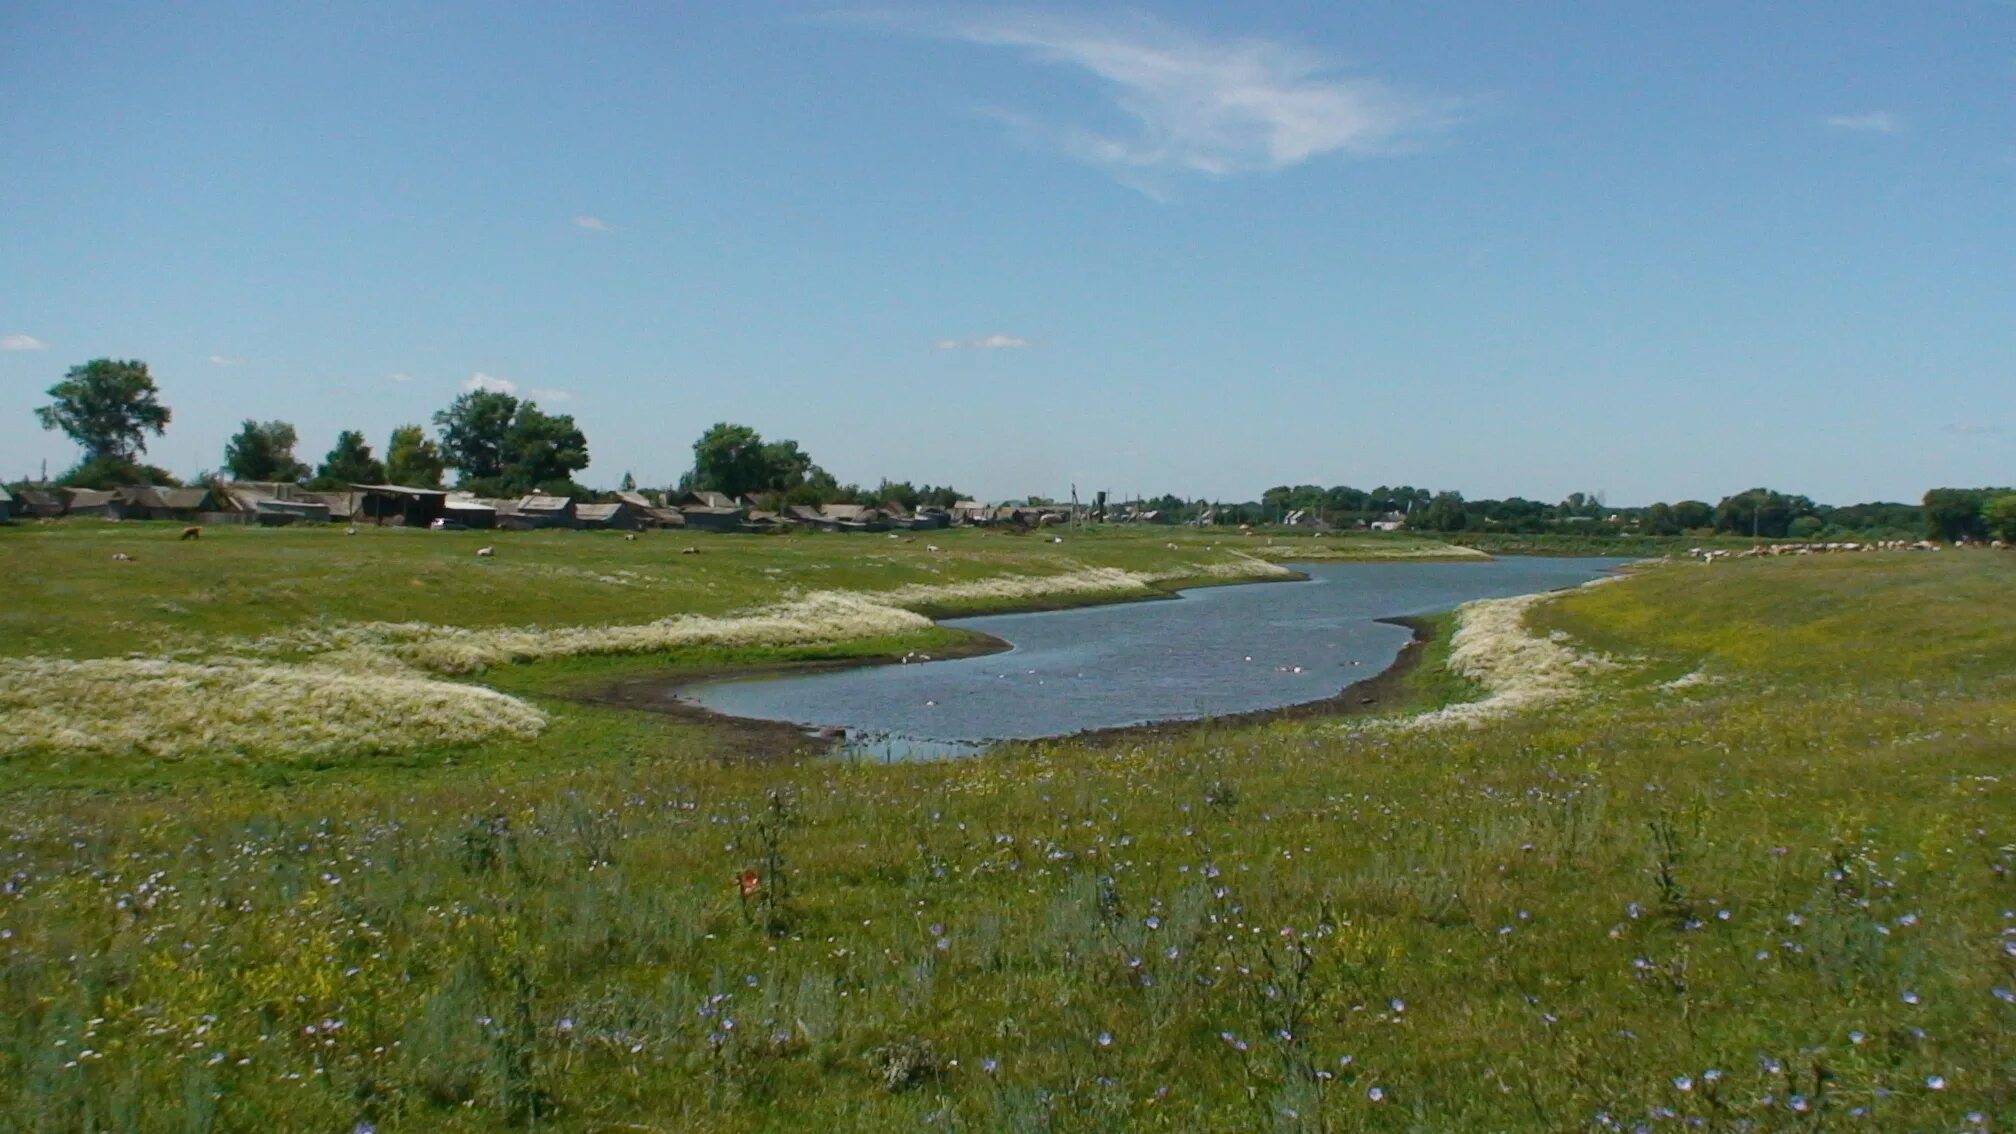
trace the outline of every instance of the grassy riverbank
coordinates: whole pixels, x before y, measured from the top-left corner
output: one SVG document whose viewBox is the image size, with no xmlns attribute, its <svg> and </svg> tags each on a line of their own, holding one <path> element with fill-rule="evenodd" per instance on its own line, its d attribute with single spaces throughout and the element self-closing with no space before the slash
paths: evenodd
<svg viewBox="0 0 2016 1134">
<path fill-rule="evenodd" d="M 543 698 L 539 677 L 621 664 L 591 655 L 487 670 L 548 716 L 538 736 L 332 762 L 246 752 L 187 776 L 171 760 L 122 781 L 36 755 L 9 759 L 0 847 L 0 1127 L 23 1129 L 719 1130 L 860 1129 L 1580 1129 L 1688 1118 L 1729 1126 L 1957 1129 L 2016 1109 L 2016 928 L 2010 755 L 2016 744 L 2016 564 L 1985 552 L 1676 564 L 1559 598 L 1525 618 L 1590 664 L 1567 699 L 1475 729 L 1320 719 L 1197 731 L 1107 749 L 1045 743 L 962 763 L 883 767 L 734 761 L 691 723 Z M 201 575 L 150 594 L 143 552 L 110 596 L 90 553 L 0 549 L 31 593 L 6 616 L 55 644 L 57 590 L 152 630 L 183 616 L 151 602 L 201 609 L 206 634 L 249 640 L 295 627 L 314 597 L 251 578 L 275 609 L 251 613 L 192 606 Z M 630 571 L 695 571 L 686 590 L 731 613 L 748 570 L 926 583 L 931 560 L 816 565 L 832 542 L 756 540 Z M 334 567 L 342 618 L 378 617 L 372 592 L 417 577 L 462 594 L 464 562 L 416 534 L 381 539 L 392 565 Z M 1033 545 L 993 536 L 1018 554 L 1015 574 L 1173 570 L 1166 543 Z M 550 606 L 479 576 L 477 618 L 578 626 L 600 591 L 562 571 Z M 1415 676 L 1424 703 L 1488 693 L 1447 670 L 1440 645 Z M 563 539 L 500 542 L 500 560 L 572 567 Z M 85 626 L 75 647 L 117 651 L 112 630 Z"/>
</svg>

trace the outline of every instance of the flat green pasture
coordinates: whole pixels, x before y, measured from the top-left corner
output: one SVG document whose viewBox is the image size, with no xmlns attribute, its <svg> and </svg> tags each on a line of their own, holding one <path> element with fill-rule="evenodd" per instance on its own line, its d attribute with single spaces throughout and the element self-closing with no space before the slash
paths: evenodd
<svg viewBox="0 0 2016 1134">
<path fill-rule="evenodd" d="M 90 657 L 190 648 L 321 623 L 384 621 L 475 627 L 586 626 L 646 622 L 673 614 L 717 614 L 769 605 L 797 593 L 827 590 L 878 592 L 906 585 L 962 582 L 1008 575 L 1042 576 L 1100 567 L 1160 573 L 1264 548 L 1267 538 L 1189 529 L 1106 529 L 1018 534 L 982 529 L 887 534 L 730 534 L 647 532 L 630 541 L 617 532 L 437 532 L 365 526 L 349 537 L 341 527 L 207 527 L 198 539 L 181 541 L 179 524 L 66 521 L 53 524 L 0 525 L 0 572 L 9 584 L 0 608 L 0 654 Z M 1443 546 L 1413 537 L 1369 536 L 1326 540 L 1368 558 Z M 485 545 L 497 549 L 491 558 L 474 554 Z"/>
</svg>

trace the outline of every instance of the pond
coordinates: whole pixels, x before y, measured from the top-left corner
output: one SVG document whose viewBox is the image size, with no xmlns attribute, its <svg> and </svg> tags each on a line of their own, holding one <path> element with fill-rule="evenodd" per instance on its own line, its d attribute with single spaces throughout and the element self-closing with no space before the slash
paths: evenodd
<svg viewBox="0 0 2016 1134">
<path fill-rule="evenodd" d="M 1389 564 L 1296 564 L 1309 581 L 1198 588 L 1172 600 L 949 620 L 944 625 L 984 633 L 1011 643 L 1011 650 L 979 657 L 696 684 L 679 690 L 681 698 L 723 714 L 848 731 L 842 754 L 873 760 L 917 759 L 972 754 L 997 741 L 1058 736 L 1088 730 L 1252 712 L 1320 700 L 1389 666 L 1412 636 L 1408 629 L 1378 619 L 1443 611 L 1475 599 L 1510 596 L 1577 585 L 1615 570 L 1626 559 L 1513 557 L 1481 562 Z"/>
</svg>

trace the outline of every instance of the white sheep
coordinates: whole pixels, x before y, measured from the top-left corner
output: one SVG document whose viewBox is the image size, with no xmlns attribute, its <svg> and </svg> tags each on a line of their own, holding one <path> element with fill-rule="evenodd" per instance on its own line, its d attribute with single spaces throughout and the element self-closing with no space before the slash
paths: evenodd
<svg viewBox="0 0 2016 1134">
<path fill-rule="evenodd" d="M 475 554 L 479 557 L 490 557 L 494 556 L 494 546 L 487 546 L 487 545 L 478 549 Z"/>
</svg>

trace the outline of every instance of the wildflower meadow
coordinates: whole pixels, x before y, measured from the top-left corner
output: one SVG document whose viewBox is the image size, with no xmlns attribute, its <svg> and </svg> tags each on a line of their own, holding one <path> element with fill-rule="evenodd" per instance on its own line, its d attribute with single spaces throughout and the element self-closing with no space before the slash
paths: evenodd
<svg viewBox="0 0 2016 1134">
<path fill-rule="evenodd" d="M 201 571 L 126 575 L 124 634 L 150 643 L 127 674 L 113 629 L 84 628 L 66 657 L 46 603 L 107 567 L 56 571 L 70 547 L 24 547 L 8 533 L 0 557 L 34 596 L 12 619 L 0 729 L 0 1129 L 15 1131 L 1273 1130 L 1989 1130 L 2016 1123 L 2016 558 L 1987 551 L 1648 564 L 1614 583 L 1466 609 L 1426 651 L 1410 703 L 1384 715 L 1197 727 L 1119 743 L 1031 742 L 964 760 L 898 765 L 726 758 L 704 722 L 588 704 L 561 693 L 624 667 L 780 657 L 832 641 L 651 641 L 633 658 L 520 644 L 771 608 L 743 580 L 772 566 L 823 616 L 866 618 L 879 650 L 934 632 L 910 605 L 857 596 L 948 583 L 984 591 L 990 545 L 898 550 L 885 570 L 806 541 L 653 562 L 633 543 L 595 570 L 687 579 L 638 607 L 600 593 L 646 586 L 560 575 L 552 605 L 508 618 L 476 567 L 385 537 L 393 563 L 335 568 L 334 618 L 300 617 L 292 591 L 259 610 L 204 613 Z M 78 747 L 44 737 L 63 717 L 19 682 L 153 681 L 145 705 L 233 666 L 306 675 L 302 698 L 336 721 L 411 715 L 444 732 L 395 749 L 315 747 L 320 733 L 253 698 L 243 711 L 272 737 L 202 760 L 199 740 Z M 1160 579 L 1235 573 L 1233 549 L 1120 543 L 1043 551 L 1004 540 L 1003 578 L 1111 570 Z M 306 543 L 248 536 L 219 555 L 306 571 Z M 422 632 L 412 590 L 477 596 L 471 618 Z M 142 730 L 143 710 L 106 705 L 121 729 Z M 1438 710 L 1441 727 L 1395 723 Z"/>
</svg>

